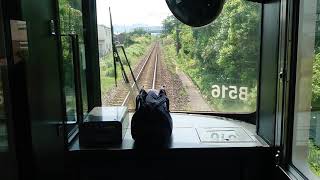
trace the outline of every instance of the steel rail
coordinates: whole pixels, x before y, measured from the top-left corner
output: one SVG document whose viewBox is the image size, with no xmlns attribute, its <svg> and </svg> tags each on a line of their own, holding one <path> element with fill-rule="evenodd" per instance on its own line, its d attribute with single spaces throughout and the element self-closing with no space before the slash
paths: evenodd
<svg viewBox="0 0 320 180">
<path fill-rule="evenodd" d="M 136 77 L 136 81 L 138 81 L 140 79 L 141 75 L 144 70 L 146 65 L 149 61 L 152 58 L 150 58 L 155 49 L 157 45 L 157 43 L 156 43 L 149 54 L 145 60 L 145 61 L 137 76 Z M 131 93 L 131 89 L 136 85 L 135 81 L 131 86 L 130 88 L 131 88 L 127 94 L 122 104 L 120 105 L 123 106 L 124 106 L 128 100 Z"/>
<path fill-rule="evenodd" d="M 152 89 L 155 89 L 156 83 L 156 79 L 157 69 L 158 55 L 156 52 L 156 58 L 154 68 L 153 81 L 152 85 Z"/>
</svg>

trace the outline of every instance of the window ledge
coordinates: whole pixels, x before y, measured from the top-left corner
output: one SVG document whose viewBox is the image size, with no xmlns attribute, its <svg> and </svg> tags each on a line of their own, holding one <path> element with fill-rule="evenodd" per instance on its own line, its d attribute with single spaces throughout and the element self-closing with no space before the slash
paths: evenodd
<svg viewBox="0 0 320 180">
<path fill-rule="evenodd" d="M 186 114 L 180 114 L 172 113 L 173 125 L 174 126 L 171 141 L 168 145 L 168 149 L 191 148 L 214 148 L 237 147 L 269 147 L 267 143 L 260 138 L 255 132 L 256 129 L 254 125 L 236 120 L 226 118 L 211 116 L 200 115 Z M 81 147 L 79 144 L 78 136 L 70 146 L 69 151 L 76 151 L 97 149 L 114 150 L 126 150 L 135 149 L 134 142 L 131 136 L 130 124 L 125 136 L 123 140 L 122 144 L 110 147 L 101 147 L 97 148 Z M 221 139 L 210 139 L 210 135 L 207 134 L 216 131 L 222 132 L 227 132 L 233 131 L 240 136 L 246 136 L 237 140 L 223 141 Z"/>
</svg>

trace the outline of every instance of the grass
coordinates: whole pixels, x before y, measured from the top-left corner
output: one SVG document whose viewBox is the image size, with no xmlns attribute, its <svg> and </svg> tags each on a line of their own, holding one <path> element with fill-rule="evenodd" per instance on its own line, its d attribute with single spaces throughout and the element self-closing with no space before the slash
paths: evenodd
<svg viewBox="0 0 320 180">
<path fill-rule="evenodd" d="M 309 165 L 312 172 L 318 176 L 320 176 L 320 147 L 317 146 L 313 141 L 312 139 L 309 143 L 309 147 L 308 160 Z"/>
<path fill-rule="evenodd" d="M 113 57 L 111 52 L 104 57 L 100 59 L 100 72 L 101 86 L 101 90 L 102 94 L 106 94 L 109 90 L 115 86 L 114 73 Z M 141 37 L 136 37 L 135 41 L 136 42 L 128 47 L 124 47 L 131 66 L 133 68 L 140 60 L 145 54 L 150 47 L 154 39 L 149 37 L 139 36 Z M 124 56 L 121 50 L 119 48 L 118 50 L 121 59 L 125 66 L 125 70 L 128 76 L 132 76 L 130 74 L 129 67 L 126 65 Z M 117 65 L 117 81 L 120 82 L 122 81 L 121 70 L 118 64 Z"/>
<path fill-rule="evenodd" d="M 211 95 L 211 85 L 215 83 L 215 78 L 214 73 L 207 73 L 200 68 L 199 60 L 195 57 L 191 57 L 190 55 L 186 55 L 183 51 L 180 51 L 178 55 L 176 52 L 175 41 L 172 36 L 163 37 L 163 41 L 165 52 L 165 57 L 167 65 L 169 70 L 175 72 L 176 67 L 182 70 L 192 81 L 194 85 L 198 87 L 201 93 L 204 98 L 208 103 L 215 111 L 228 112 L 254 112 L 256 109 L 256 95 L 257 93 L 256 88 L 250 88 L 248 92 L 248 101 L 243 102 L 238 100 L 239 99 L 234 100 L 226 98 L 213 98 Z"/>
</svg>

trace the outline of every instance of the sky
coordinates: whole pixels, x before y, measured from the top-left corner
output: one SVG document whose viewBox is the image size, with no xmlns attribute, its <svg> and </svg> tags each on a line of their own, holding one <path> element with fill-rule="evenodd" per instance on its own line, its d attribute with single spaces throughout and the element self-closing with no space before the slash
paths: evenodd
<svg viewBox="0 0 320 180">
<path fill-rule="evenodd" d="M 144 24 L 152 26 L 161 26 L 161 22 L 169 15 L 171 15 L 171 13 L 165 1 L 166 0 L 96 0 L 97 6 L 97 18 L 98 24 L 102 24 L 110 27 L 109 18 L 109 12 L 108 8 L 111 7 L 112 16 L 113 24 L 116 25 L 125 25 L 140 24 Z"/>
</svg>

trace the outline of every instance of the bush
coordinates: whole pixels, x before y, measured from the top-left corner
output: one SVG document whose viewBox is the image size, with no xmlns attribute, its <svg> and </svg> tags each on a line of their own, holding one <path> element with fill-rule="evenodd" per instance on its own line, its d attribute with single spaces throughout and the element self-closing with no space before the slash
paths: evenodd
<svg viewBox="0 0 320 180">
<path fill-rule="evenodd" d="M 308 161 L 310 168 L 313 172 L 314 173 L 318 176 L 320 176 L 320 148 L 317 146 L 315 144 L 312 139 L 311 141 L 310 139 L 309 146 Z"/>
<path fill-rule="evenodd" d="M 141 58 L 146 52 L 146 51 L 150 46 L 153 40 L 150 34 L 138 31 L 135 33 L 130 33 L 126 34 L 126 38 L 131 40 L 126 43 L 131 45 L 125 46 L 125 50 L 131 66 L 133 68 L 138 63 Z M 114 77 L 115 73 L 114 75 L 113 53 L 111 52 L 106 55 L 106 56 L 101 58 L 100 61 L 100 72 L 101 86 L 101 90 L 102 94 L 106 94 L 115 84 Z M 126 72 L 129 74 L 128 65 L 126 61 L 123 53 L 122 50 L 118 49 L 119 54 L 122 61 L 125 67 Z M 118 82 L 121 81 L 122 76 L 121 75 L 120 65 L 118 63 L 117 65 L 117 72 Z M 136 33 L 139 32 L 138 34 Z"/>
</svg>

